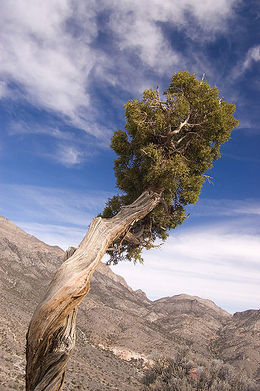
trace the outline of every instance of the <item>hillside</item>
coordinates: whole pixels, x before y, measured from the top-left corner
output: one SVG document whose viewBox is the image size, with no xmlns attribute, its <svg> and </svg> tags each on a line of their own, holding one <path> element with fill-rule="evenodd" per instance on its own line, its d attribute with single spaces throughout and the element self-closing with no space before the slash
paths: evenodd
<svg viewBox="0 0 260 391">
<path fill-rule="evenodd" d="M 126 283 L 123 278 L 114 274 L 107 265 L 101 264 L 93 277 L 89 294 L 81 305 L 78 318 L 77 339 L 76 348 L 69 363 L 64 390 L 120 390 L 124 391 L 141 390 L 140 378 L 143 372 L 133 362 L 138 359 L 149 360 L 164 356 L 171 357 L 185 346 L 190 348 L 194 355 L 222 359 L 255 378 L 260 377 L 260 311 L 250 310 L 232 316 L 218 307 L 212 301 L 186 295 L 179 295 L 160 299 L 153 302 L 148 299 L 142 291 L 133 291 Z M 59 247 L 49 246 L 23 231 L 8 219 L 0 216 L 0 294 L 2 298 L 0 305 L 1 316 L 0 333 L 1 342 L 0 349 L 0 391 L 23 390 L 25 338 L 27 327 L 34 309 L 41 297 L 54 271 L 62 261 L 64 253 Z"/>
</svg>

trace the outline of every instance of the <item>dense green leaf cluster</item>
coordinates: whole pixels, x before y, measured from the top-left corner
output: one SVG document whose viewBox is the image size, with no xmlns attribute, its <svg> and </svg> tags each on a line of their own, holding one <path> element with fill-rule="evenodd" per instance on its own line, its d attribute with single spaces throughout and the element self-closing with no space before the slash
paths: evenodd
<svg viewBox="0 0 260 391">
<path fill-rule="evenodd" d="M 205 172 L 212 167 L 212 162 L 220 157 L 220 146 L 230 138 L 231 131 L 237 126 L 238 122 L 233 116 L 236 106 L 221 100 L 217 87 L 211 88 L 206 82 L 198 80 L 195 76 L 186 71 L 173 74 L 169 88 L 164 92 L 162 101 L 158 90 L 145 90 L 142 100 L 130 100 L 125 106 L 125 114 L 126 120 L 125 129 L 116 131 L 113 136 L 111 146 L 118 156 L 115 163 L 114 167 L 118 188 L 122 191 L 122 195 L 111 198 L 108 202 L 102 216 L 111 217 L 116 214 L 122 205 L 131 204 L 146 188 L 162 192 L 162 201 L 150 214 L 132 227 L 131 231 L 138 239 L 140 243 L 124 240 L 119 248 L 110 251 L 111 261 L 116 262 L 122 258 L 141 260 L 141 251 L 143 247 L 150 249 L 157 238 L 165 240 L 169 230 L 174 228 L 185 220 L 185 205 L 196 203 L 205 179 Z"/>
</svg>

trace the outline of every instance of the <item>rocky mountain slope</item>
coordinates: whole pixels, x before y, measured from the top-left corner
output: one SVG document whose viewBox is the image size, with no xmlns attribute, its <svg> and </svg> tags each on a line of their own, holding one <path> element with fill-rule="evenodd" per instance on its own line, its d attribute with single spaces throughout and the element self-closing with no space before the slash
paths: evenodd
<svg viewBox="0 0 260 391">
<path fill-rule="evenodd" d="M 240 369 L 246 370 L 247 374 L 255 378 L 260 377 L 260 312 L 255 310 L 246 311 L 232 316 L 218 307 L 211 301 L 185 295 L 180 295 L 161 299 L 151 302 L 141 290 L 133 291 L 120 276 L 113 273 L 108 266 L 101 264 L 93 277 L 90 292 L 80 307 L 78 319 L 77 343 L 67 371 L 65 390 L 119 390 L 124 391 L 141 390 L 140 378 L 143 372 L 136 363 L 149 361 L 162 356 L 172 357 L 185 346 L 189 348 L 195 355 L 211 358 L 220 358 Z M 24 365 L 25 337 L 29 321 L 33 311 L 40 299 L 54 271 L 62 261 L 64 253 L 60 248 L 49 246 L 23 231 L 8 219 L 0 217 L 0 312 L 1 316 L 0 331 L 0 391 L 24 390 Z"/>
</svg>

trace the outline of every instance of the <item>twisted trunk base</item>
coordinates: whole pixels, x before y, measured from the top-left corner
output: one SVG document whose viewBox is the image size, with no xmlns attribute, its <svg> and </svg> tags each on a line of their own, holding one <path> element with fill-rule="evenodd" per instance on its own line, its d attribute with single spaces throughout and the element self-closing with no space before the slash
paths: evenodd
<svg viewBox="0 0 260 391">
<path fill-rule="evenodd" d="M 130 205 L 123 207 L 117 215 L 109 219 L 104 219 L 100 217 L 93 219 L 88 232 L 73 255 L 62 264 L 55 274 L 46 294 L 42 301 L 37 307 L 31 320 L 27 334 L 26 356 L 27 360 L 26 371 L 26 391 L 57 391 L 62 389 L 67 362 L 75 343 L 76 318 L 78 305 L 89 291 L 91 277 L 111 243 L 120 236 L 136 221 L 146 216 L 160 202 L 160 194 L 153 191 L 145 191 L 139 198 Z"/>
</svg>

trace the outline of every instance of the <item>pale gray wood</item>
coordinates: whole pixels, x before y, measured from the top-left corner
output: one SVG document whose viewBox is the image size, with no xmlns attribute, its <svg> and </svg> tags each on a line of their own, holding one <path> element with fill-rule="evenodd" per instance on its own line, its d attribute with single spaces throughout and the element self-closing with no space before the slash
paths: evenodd
<svg viewBox="0 0 260 391">
<path fill-rule="evenodd" d="M 160 194 L 153 191 L 144 191 L 139 198 L 130 205 L 121 208 L 118 214 L 111 219 L 94 218 L 86 235 L 75 252 L 66 260 L 56 272 L 45 296 L 34 312 L 27 334 L 27 345 L 26 354 L 27 358 L 26 375 L 26 391 L 56 391 L 62 389 L 67 362 L 75 343 L 76 313 L 79 304 L 90 289 L 90 279 L 110 245 L 127 230 L 136 221 L 146 216 L 160 202 Z"/>
</svg>

